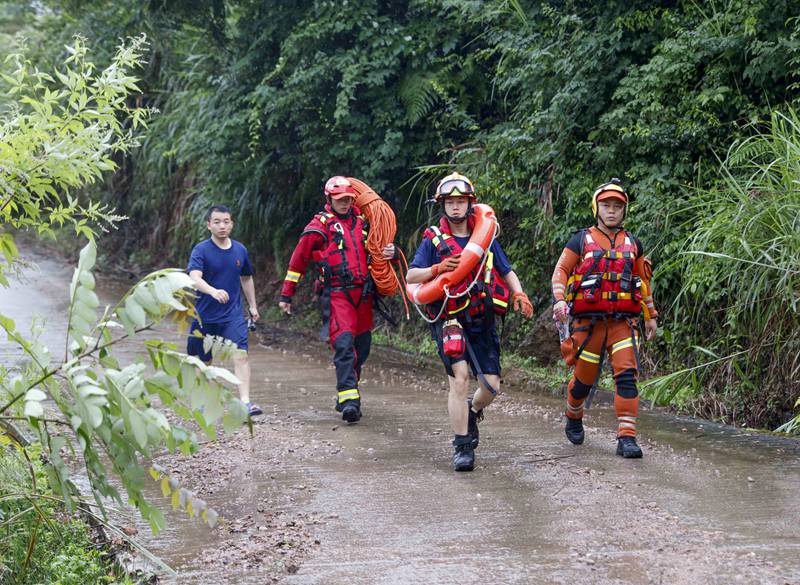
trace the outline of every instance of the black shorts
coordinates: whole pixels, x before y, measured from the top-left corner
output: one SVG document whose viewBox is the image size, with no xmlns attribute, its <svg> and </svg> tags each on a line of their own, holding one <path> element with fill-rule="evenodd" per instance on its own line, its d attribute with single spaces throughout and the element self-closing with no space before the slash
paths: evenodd
<svg viewBox="0 0 800 585">
<path fill-rule="evenodd" d="M 467 329 L 465 327 L 466 338 L 473 352 L 483 374 L 496 375 L 501 375 L 500 358 L 500 341 L 495 326 L 488 330 L 481 327 L 474 327 Z M 441 319 L 431 325 L 432 336 L 437 345 L 438 353 L 444 365 L 447 374 L 454 377 L 452 366 L 455 363 L 466 360 L 469 364 L 473 377 L 477 377 L 477 368 L 470 356 L 469 351 L 465 351 L 464 356 L 457 358 L 453 358 L 444 354 L 442 336 L 443 321 Z"/>
</svg>

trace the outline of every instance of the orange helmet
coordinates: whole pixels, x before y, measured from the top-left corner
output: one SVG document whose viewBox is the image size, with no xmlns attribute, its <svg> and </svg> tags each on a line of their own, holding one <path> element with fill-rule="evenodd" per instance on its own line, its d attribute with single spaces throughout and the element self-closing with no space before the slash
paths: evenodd
<svg viewBox="0 0 800 585">
<path fill-rule="evenodd" d="M 627 207 L 629 202 L 629 198 L 628 194 L 622 186 L 620 179 L 616 178 L 612 178 L 610 182 L 600 185 L 595 191 L 592 198 L 592 209 L 594 217 L 597 218 L 598 208 L 598 203 L 603 200 L 614 198 L 622 201 L 625 205 L 625 216 L 627 213 Z"/>
<path fill-rule="evenodd" d="M 477 199 L 475 193 L 474 187 L 471 181 L 467 177 L 455 172 L 441 179 L 437 186 L 434 200 L 440 202 L 443 197 L 467 197 L 474 201 Z"/>
<path fill-rule="evenodd" d="M 324 187 L 324 192 L 326 196 L 336 200 L 346 197 L 351 197 L 356 198 L 358 195 L 348 179 L 343 176 L 334 176 L 329 178 Z"/>
</svg>

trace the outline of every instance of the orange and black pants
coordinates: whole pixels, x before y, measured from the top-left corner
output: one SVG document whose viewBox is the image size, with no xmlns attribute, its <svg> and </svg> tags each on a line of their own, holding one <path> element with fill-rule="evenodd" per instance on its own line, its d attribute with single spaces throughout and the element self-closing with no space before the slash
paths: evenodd
<svg viewBox="0 0 800 585">
<path fill-rule="evenodd" d="M 635 319 L 629 318 L 599 317 L 594 319 L 577 317 L 573 321 L 573 329 L 572 338 L 574 351 L 578 352 L 573 374 L 568 386 L 566 417 L 579 420 L 583 415 L 583 405 L 598 377 L 600 368 L 604 357 L 611 362 L 615 383 L 615 393 L 614 404 L 618 422 L 618 436 L 636 436 L 636 425 L 639 398 L 637 385 L 638 375 L 638 334 Z"/>
</svg>

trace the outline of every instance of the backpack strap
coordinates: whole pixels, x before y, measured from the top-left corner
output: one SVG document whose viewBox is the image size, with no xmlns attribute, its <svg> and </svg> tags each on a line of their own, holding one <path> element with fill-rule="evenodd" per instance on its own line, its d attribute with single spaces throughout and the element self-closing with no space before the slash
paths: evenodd
<svg viewBox="0 0 800 585">
<path fill-rule="evenodd" d="M 448 234 L 442 232 L 438 226 L 431 226 L 426 232 L 426 237 L 430 237 L 429 238 L 436 248 L 441 258 L 445 258 L 451 256 L 453 253 L 453 249 L 447 242 L 453 237 Z"/>
</svg>

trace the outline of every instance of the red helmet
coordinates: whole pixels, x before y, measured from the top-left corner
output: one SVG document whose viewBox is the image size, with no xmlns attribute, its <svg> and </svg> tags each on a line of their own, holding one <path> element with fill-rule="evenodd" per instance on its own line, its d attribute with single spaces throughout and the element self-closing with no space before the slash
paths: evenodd
<svg viewBox="0 0 800 585">
<path fill-rule="evenodd" d="M 324 192 L 326 196 L 336 200 L 346 197 L 351 197 L 356 198 L 358 194 L 352 186 L 349 180 L 343 176 L 333 176 L 325 183 Z"/>
</svg>

